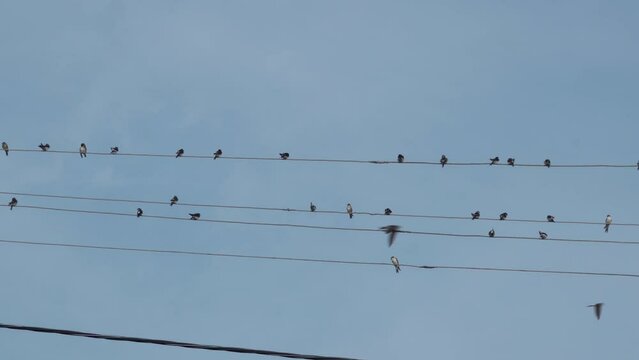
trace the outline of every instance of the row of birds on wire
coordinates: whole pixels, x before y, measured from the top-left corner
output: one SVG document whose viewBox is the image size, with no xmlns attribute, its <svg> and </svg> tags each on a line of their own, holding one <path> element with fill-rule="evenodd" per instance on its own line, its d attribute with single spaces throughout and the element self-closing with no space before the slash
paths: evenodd
<svg viewBox="0 0 639 360">
<path fill-rule="evenodd" d="M 83 158 L 87 157 L 88 149 L 85 143 L 81 143 L 79 149 L 79 153 L 82 159 Z M 499 165 L 501 160 L 499 156 L 496 156 L 488 159 L 491 161 L 487 165 Z M 448 164 L 449 160 L 446 155 L 442 155 L 439 162 L 441 164 L 442 168 Z M 40 143 L 38 146 L 41 150 L 45 152 L 50 150 L 50 145 L 47 143 Z M 223 153 L 222 149 L 219 149 L 213 153 L 213 158 L 214 160 L 222 157 Z M 6 142 L 2 142 L 2 149 L 8 157 L 10 151 L 9 146 Z M 281 160 L 288 160 L 291 154 L 287 152 L 278 153 Z M 178 158 L 184 156 L 185 151 L 182 147 L 175 152 L 175 157 Z M 515 158 L 509 157 L 506 161 L 507 165 L 514 167 L 516 164 Z M 118 146 L 110 147 L 110 153 L 114 155 L 118 154 L 120 150 Z M 397 154 L 397 162 L 402 164 L 405 160 L 404 154 Z M 544 159 L 543 166 L 550 168 L 552 165 L 551 159 Z M 637 163 L 637 168 L 639 171 L 639 160 Z"/>
</svg>

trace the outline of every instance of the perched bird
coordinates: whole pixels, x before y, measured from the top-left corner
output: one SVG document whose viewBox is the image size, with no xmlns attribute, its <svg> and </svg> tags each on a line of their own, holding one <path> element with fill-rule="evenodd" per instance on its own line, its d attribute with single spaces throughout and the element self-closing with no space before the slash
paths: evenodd
<svg viewBox="0 0 639 360">
<path fill-rule="evenodd" d="M 598 303 L 590 305 L 586 306 L 588 307 L 592 307 L 594 308 L 594 312 L 597 319 L 598 320 L 600 319 L 603 305 L 605 305 L 602 303 Z"/>
<path fill-rule="evenodd" d="M 499 215 L 499 220 L 504 220 L 508 217 L 508 213 L 506 212 L 504 212 Z"/>
<path fill-rule="evenodd" d="M 392 214 L 392 210 L 390 208 L 386 208 L 384 211 L 385 216 L 386 215 L 390 215 Z"/>
<path fill-rule="evenodd" d="M 475 220 L 480 218 L 480 211 L 476 211 L 473 213 L 471 213 L 472 220 Z"/>
<path fill-rule="evenodd" d="M 490 161 L 490 165 L 492 165 L 497 164 L 500 160 L 498 156 L 495 157 L 490 159 L 491 163 Z"/>
<path fill-rule="evenodd" d="M 119 149 L 116 145 L 115 147 L 111 147 L 111 154 L 117 154 L 119 151 Z"/>
<path fill-rule="evenodd" d="M 515 159 L 513 158 L 508 158 L 507 161 L 508 165 L 513 166 L 515 165 Z"/>
<path fill-rule="evenodd" d="M 9 203 L 8 205 L 10 206 L 10 210 L 11 210 L 16 206 L 17 206 L 18 201 L 14 196 Z"/>
<path fill-rule="evenodd" d="M 353 218 L 353 209 L 350 203 L 348 203 L 346 208 L 347 214 L 348 212 L 349 218 L 353 219 L 351 218 Z"/>
<path fill-rule="evenodd" d="M 551 215 L 547 215 L 547 217 L 546 218 L 548 222 L 555 222 L 555 216 Z"/>
<path fill-rule="evenodd" d="M 551 165 L 551 163 L 550 159 L 545 159 L 544 162 L 544 167 L 545 165 L 548 169 Z"/>
<path fill-rule="evenodd" d="M 143 214 L 143 210 L 141 208 L 137 208 L 137 212 L 136 215 L 138 218 L 142 216 Z"/>
<path fill-rule="evenodd" d="M 400 226 L 396 225 L 388 225 L 380 228 L 381 231 L 382 229 L 385 233 L 389 235 L 388 238 L 388 246 L 390 247 L 392 246 L 394 242 L 396 237 L 396 233 L 398 233 L 400 228 Z"/>
<path fill-rule="evenodd" d="M 178 202 L 179 200 L 177 196 L 173 196 L 170 201 L 170 206 L 172 206 Z"/>
<path fill-rule="evenodd" d="M 605 224 L 604 228 L 605 232 L 607 232 L 609 231 L 609 227 L 612 223 L 612 219 L 611 215 L 608 214 L 605 220 Z"/>
<path fill-rule="evenodd" d="M 181 148 L 177 150 L 176 153 L 176 158 L 180 157 L 184 155 L 184 149 Z"/>
<path fill-rule="evenodd" d="M 391 261 L 395 268 L 396 273 L 399 273 L 401 271 L 399 262 L 396 256 L 391 256 Z"/>
<path fill-rule="evenodd" d="M 81 158 L 87 156 L 87 146 L 83 143 L 81 143 L 79 151 L 81 156 Z"/>
<path fill-rule="evenodd" d="M 400 154 L 398 154 L 397 158 L 397 162 L 399 163 L 403 163 L 404 161 L 404 155 Z"/>
<path fill-rule="evenodd" d="M 222 156 L 222 152 L 223 153 L 221 149 L 218 149 L 214 154 L 214 160 Z"/>
<path fill-rule="evenodd" d="M 495 232 L 494 229 L 491 229 L 488 234 L 489 238 L 490 236 L 491 238 L 495 236 Z"/>
<path fill-rule="evenodd" d="M 548 236 L 547 233 L 540 231 L 539 230 L 539 235 L 540 239 L 544 240 L 547 239 Z"/>
<path fill-rule="evenodd" d="M 189 214 L 191 218 L 189 219 L 194 220 L 198 220 L 200 217 L 200 213 L 189 213 Z"/>
<path fill-rule="evenodd" d="M 447 159 L 446 155 L 442 155 L 440 161 L 441 166 L 442 164 L 442 169 L 448 162 L 448 157 Z"/>
<path fill-rule="evenodd" d="M 314 205 L 311 201 L 310 206 L 310 210 L 311 212 L 315 212 L 316 210 L 316 205 Z"/>
<path fill-rule="evenodd" d="M 287 160 L 289 158 L 290 154 L 287 152 L 283 152 L 285 153 L 279 153 L 281 159 L 283 160 Z"/>
<path fill-rule="evenodd" d="M 40 145 L 38 147 L 43 151 L 47 151 L 50 147 L 50 146 L 47 142 L 47 144 L 40 143 Z"/>
<path fill-rule="evenodd" d="M 9 147 L 7 143 L 6 142 L 2 142 L 2 146 L 3 152 L 4 150 L 7 157 L 9 152 Z"/>
</svg>

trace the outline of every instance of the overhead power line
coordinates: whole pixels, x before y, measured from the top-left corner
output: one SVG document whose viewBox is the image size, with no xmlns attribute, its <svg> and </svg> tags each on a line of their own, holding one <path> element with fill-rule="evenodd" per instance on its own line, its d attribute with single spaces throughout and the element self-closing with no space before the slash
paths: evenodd
<svg viewBox="0 0 639 360">
<path fill-rule="evenodd" d="M 199 218 L 199 220 L 194 220 L 189 217 L 181 217 L 143 214 L 142 218 L 147 218 L 180 221 L 192 221 L 214 223 L 244 225 L 258 226 L 281 227 L 299 228 L 340 231 L 359 232 L 384 232 L 384 229 L 374 228 L 365 228 L 343 227 L 312 225 L 304 224 L 280 223 L 228 220 Z M 521 240 L 530 240 L 548 242 L 593 243 L 610 244 L 633 245 L 639 245 L 639 241 L 601 240 L 603 239 L 582 239 L 560 238 L 549 237 L 546 239 L 542 240 L 537 237 L 527 236 L 505 236 L 497 235 L 493 236 L 477 234 L 465 234 L 441 232 L 414 231 L 408 230 L 399 230 L 398 233 L 427 236 L 434 236 L 458 238 L 479 238 L 498 239 Z M 128 213 L 105 211 L 77 209 L 24 205 L 19 205 L 13 210 L 21 208 L 72 213 L 114 216 L 133 217 L 138 217 L 133 213 Z"/>
<path fill-rule="evenodd" d="M 232 209 L 263 211 L 293 212 L 306 213 L 329 214 L 344 215 L 346 211 L 332 210 L 322 210 L 316 209 L 314 212 L 309 209 L 291 208 L 269 207 L 249 205 L 240 205 L 178 202 L 173 205 L 178 206 Z M 548 223 L 548 220 L 528 219 L 518 219 L 508 218 L 500 221 L 499 217 L 481 217 L 475 220 L 471 220 L 471 216 L 459 216 L 416 214 L 404 214 L 392 212 L 388 215 L 382 212 L 354 211 L 354 215 L 384 216 L 397 217 L 454 220 L 489 221 L 521 222 L 524 223 Z M 138 204 L 165 205 L 170 201 L 147 200 L 116 198 L 79 196 L 16 192 L 0 191 L 0 194 L 18 196 L 59 199 L 63 199 L 87 201 L 129 203 Z M 569 221 L 555 220 L 551 223 L 564 224 L 591 225 L 595 225 L 599 226 L 603 225 L 603 221 Z M 614 226 L 624 226 L 639 227 L 639 223 L 615 223 Z"/>
<path fill-rule="evenodd" d="M 291 257 L 237 254 L 180 250 L 166 249 L 138 248 L 91 245 L 87 245 L 67 243 L 56 243 L 0 239 L 0 243 L 9 244 L 33 246 L 56 247 L 110 251 L 164 254 L 194 256 L 202 256 L 253 260 L 316 263 L 345 265 L 386 267 L 393 266 L 390 262 L 380 262 L 347 260 Z M 496 267 L 463 266 L 443 265 L 429 265 L 401 264 L 401 268 L 429 269 L 428 270 L 438 269 L 472 271 L 509 272 L 530 273 L 556 275 L 568 275 L 639 278 L 639 274 L 627 273 L 603 272 L 575 271 Z"/>
<path fill-rule="evenodd" d="M 83 332 L 72 330 L 8 324 L 0 323 L 0 328 L 22 331 L 26 331 L 61 335 L 115 341 L 140 343 L 205 350 L 249 354 L 272 356 L 296 359 L 325 360 L 357 360 L 353 358 L 299 354 L 294 353 L 255 349 L 239 347 L 235 347 L 212 345 L 207 345 L 169 340 L 156 339 L 115 335 L 108 335 L 96 333 Z"/>
<path fill-rule="evenodd" d="M 279 157 L 239 156 L 233 156 L 223 155 L 216 160 L 237 160 L 262 161 L 314 162 L 337 163 L 379 164 L 416 165 L 442 166 L 440 161 L 413 161 L 407 160 L 400 162 L 396 160 L 375 160 L 341 159 L 317 158 L 303 158 L 287 157 L 286 161 Z M 544 159 L 537 163 L 515 163 L 514 166 L 507 163 L 498 163 L 491 165 L 491 161 L 469 162 L 447 162 L 444 167 L 453 166 L 494 166 L 517 167 L 537 167 L 541 168 L 549 166 L 544 164 Z M 553 164 L 548 167 L 555 168 L 628 168 L 639 169 L 639 163 L 623 164 L 591 163 L 589 164 Z M 145 157 L 176 158 L 176 153 L 147 153 L 119 152 L 115 154 L 106 151 L 104 152 L 86 152 L 90 156 L 131 157 Z M 79 150 L 51 150 L 45 151 L 34 149 L 11 149 L 10 152 L 23 152 L 47 154 L 64 154 L 79 155 Z M 203 159 L 214 159 L 213 151 L 210 155 L 190 155 L 186 153 L 178 157 L 182 158 Z"/>
</svg>

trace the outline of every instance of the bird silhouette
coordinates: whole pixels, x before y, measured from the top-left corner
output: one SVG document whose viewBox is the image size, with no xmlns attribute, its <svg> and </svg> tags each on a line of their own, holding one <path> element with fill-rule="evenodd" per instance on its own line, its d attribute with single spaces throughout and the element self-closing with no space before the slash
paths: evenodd
<svg viewBox="0 0 639 360">
<path fill-rule="evenodd" d="M 200 217 L 200 213 L 189 213 L 191 221 L 192 220 L 198 220 Z"/>
<path fill-rule="evenodd" d="M 48 151 L 50 147 L 51 146 L 47 143 L 48 144 L 39 143 L 41 144 L 37 146 L 43 151 Z"/>
<path fill-rule="evenodd" d="M 391 256 L 391 261 L 395 268 L 396 273 L 399 273 L 401 271 L 399 261 L 396 256 Z"/>
<path fill-rule="evenodd" d="M 600 319 L 603 305 L 605 304 L 603 303 L 597 303 L 595 304 L 589 305 L 586 307 L 593 307 L 594 312 L 597 319 L 598 320 Z"/>
<path fill-rule="evenodd" d="M 87 145 L 86 147 L 85 143 L 81 143 L 79 151 L 82 159 L 82 157 L 86 158 L 87 156 Z"/>
<path fill-rule="evenodd" d="M 400 226 L 396 225 L 388 225 L 386 226 L 380 227 L 380 230 L 383 230 L 386 234 L 390 235 L 388 237 L 388 245 L 390 248 L 393 244 L 396 238 L 396 234 L 399 232 Z"/>
<path fill-rule="evenodd" d="M 384 211 L 385 216 L 386 215 L 390 215 L 392 214 L 392 210 L 390 208 L 386 208 Z"/>
<path fill-rule="evenodd" d="M 555 222 L 555 217 L 552 215 L 547 215 L 546 219 L 547 219 L 548 222 Z"/>
<path fill-rule="evenodd" d="M 285 153 L 279 153 L 280 157 L 280 159 L 285 160 L 287 160 L 289 158 L 290 154 L 287 152 L 283 152 Z"/>
<path fill-rule="evenodd" d="M 606 233 L 609 231 L 609 228 L 612 223 L 612 219 L 611 215 L 608 214 L 606 218 L 605 217 L 605 222 L 604 229 Z"/>
<path fill-rule="evenodd" d="M 507 161 L 508 165 L 513 166 L 514 168 L 515 163 L 515 159 L 513 158 L 508 158 Z"/>
<path fill-rule="evenodd" d="M 400 154 L 398 154 L 397 158 L 397 162 L 399 163 L 403 163 L 404 161 L 404 155 Z"/>
<path fill-rule="evenodd" d="M 176 158 L 181 157 L 183 156 L 185 151 L 183 150 L 185 149 L 181 148 L 176 151 Z"/>
<path fill-rule="evenodd" d="M 137 208 L 137 212 L 136 215 L 138 218 L 142 216 L 143 214 L 143 210 L 141 208 Z"/>
<path fill-rule="evenodd" d="M 111 149 L 111 154 L 117 154 L 119 152 L 119 148 L 116 146 L 114 147 L 109 148 Z"/>
<path fill-rule="evenodd" d="M 508 217 L 508 213 L 506 212 L 504 212 L 499 215 L 499 220 L 504 220 Z"/>
<path fill-rule="evenodd" d="M 539 230 L 539 235 L 540 239 L 544 240 L 547 239 L 548 235 L 547 233 L 540 231 Z"/>
<path fill-rule="evenodd" d="M 488 234 L 488 236 L 492 238 L 493 237 L 495 236 L 495 230 L 493 229 L 491 229 Z"/>
<path fill-rule="evenodd" d="M 446 155 L 442 155 L 440 161 L 440 165 L 441 163 L 442 169 L 448 162 L 448 157 L 447 159 Z"/>
<path fill-rule="evenodd" d="M 544 166 L 548 168 L 550 168 L 551 164 L 551 160 L 549 159 L 545 159 L 544 162 Z"/>
<path fill-rule="evenodd" d="M 170 206 L 172 206 L 178 202 L 179 200 L 177 196 L 173 196 L 170 201 Z"/>
<path fill-rule="evenodd" d="M 214 160 L 222 156 L 222 152 L 223 153 L 221 149 L 218 149 L 214 154 Z"/>
<path fill-rule="evenodd" d="M 490 165 L 493 165 L 499 163 L 500 160 L 498 156 L 495 157 L 490 159 L 491 163 L 490 161 Z"/>
<path fill-rule="evenodd" d="M 471 214 L 472 220 L 475 220 L 480 218 L 480 211 L 476 211 L 472 213 Z"/>
<path fill-rule="evenodd" d="M 350 203 L 348 203 L 346 209 L 347 213 L 352 220 L 353 217 L 353 209 Z"/>
<path fill-rule="evenodd" d="M 9 203 L 8 205 L 10 208 L 11 211 L 16 205 L 17 207 L 18 201 L 14 196 Z"/>
<path fill-rule="evenodd" d="M 311 201 L 310 206 L 310 210 L 311 212 L 315 212 L 316 210 L 316 205 L 314 205 Z"/>
<path fill-rule="evenodd" d="M 7 143 L 6 142 L 2 142 L 2 146 L 3 152 L 4 150 L 7 157 L 9 152 L 9 147 Z"/>
</svg>

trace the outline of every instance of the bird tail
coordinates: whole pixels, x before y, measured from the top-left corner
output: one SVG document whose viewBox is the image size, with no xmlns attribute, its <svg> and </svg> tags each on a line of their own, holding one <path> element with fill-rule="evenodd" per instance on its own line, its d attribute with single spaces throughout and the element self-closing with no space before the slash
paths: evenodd
<svg viewBox="0 0 639 360">
<path fill-rule="evenodd" d="M 608 232 L 609 230 L 609 224 L 606 224 L 604 227 L 605 232 Z"/>
<path fill-rule="evenodd" d="M 351 214 L 353 213 L 349 214 L 349 218 L 353 219 L 351 218 L 353 218 L 353 214 Z"/>
<path fill-rule="evenodd" d="M 6 156 L 8 156 L 8 152 L 10 151 L 6 150 L 5 149 Z"/>
<path fill-rule="evenodd" d="M 396 273 L 399 273 L 401 270 L 399 266 L 397 266 L 396 269 Z"/>
</svg>

